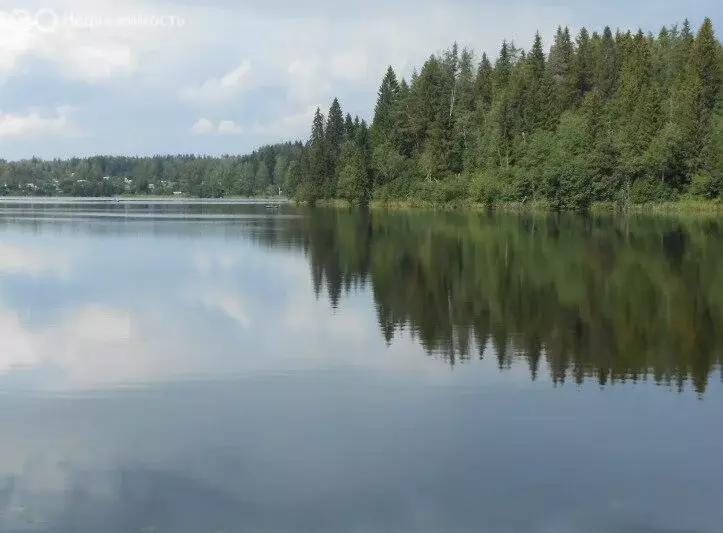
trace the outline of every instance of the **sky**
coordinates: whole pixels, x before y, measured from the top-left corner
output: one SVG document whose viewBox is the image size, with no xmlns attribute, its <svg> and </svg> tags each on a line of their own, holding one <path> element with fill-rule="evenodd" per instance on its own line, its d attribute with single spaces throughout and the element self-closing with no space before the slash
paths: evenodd
<svg viewBox="0 0 723 533">
<path fill-rule="evenodd" d="M 406 77 L 430 55 L 454 43 L 494 56 L 505 38 L 527 49 L 537 30 L 548 44 L 558 25 L 568 25 L 574 31 L 584 26 L 591 30 L 605 27 L 653 30 L 689 18 L 694 29 L 709 15 L 718 28 L 723 22 L 723 9 L 716 0 L 661 0 L 588 2 L 583 0 L 414 0 L 357 2 L 270 0 L 259 2 L 215 0 L 0 0 L 0 158 L 8 160 L 98 155 L 149 155 L 161 153 L 246 154 L 262 144 L 307 138 L 315 107 L 326 110 L 337 95 L 344 111 L 370 119 L 378 85 L 389 64 Z"/>
</svg>

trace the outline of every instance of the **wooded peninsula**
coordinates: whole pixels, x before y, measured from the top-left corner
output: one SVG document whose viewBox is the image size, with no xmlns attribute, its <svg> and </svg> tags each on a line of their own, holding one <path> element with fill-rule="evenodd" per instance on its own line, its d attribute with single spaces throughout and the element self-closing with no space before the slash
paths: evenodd
<svg viewBox="0 0 723 533">
<path fill-rule="evenodd" d="M 597 202 L 621 207 L 692 199 L 723 203 L 723 48 L 708 17 L 695 33 L 687 21 L 653 33 L 582 29 L 574 37 L 568 28 L 559 27 L 548 51 L 538 33 L 529 52 L 506 40 L 494 58 L 456 45 L 431 57 L 406 80 L 389 67 L 381 82 L 371 124 L 345 113 L 336 98 L 325 115 L 317 108 L 308 141 L 265 146 L 246 156 L 203 157 L 188 155 L 144 157 L 95 157 L 48 161 L 37 159 L 0 163 L 0 195 L 32 195 L 113 196 L 125 194 L 148 194 L 220 197 L 282 194 L 308 204 L 341 200 L 357 206 L 394 202 L 437 205 L 539 205 L 554 210 L 585 210 Z"/>
</svg>

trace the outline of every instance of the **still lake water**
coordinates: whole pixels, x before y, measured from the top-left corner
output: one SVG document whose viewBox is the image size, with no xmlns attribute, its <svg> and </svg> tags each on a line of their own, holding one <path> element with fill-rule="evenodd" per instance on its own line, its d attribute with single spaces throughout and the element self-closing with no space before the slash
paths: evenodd
<svg viewBox="0 0 723 533">
<path fill-rule="evenodd" d="M 306 211 L 286 204 L 276 211 L 254 203 L 9 203 L 0 204 L 0 532 L 74 533 L 395 532 L 592 533 L 721 533 L 723 522 L 723 221 L 642 217 L 625 219 L 438 213 L 361 214 L 342 211 Z"/>
</svg>

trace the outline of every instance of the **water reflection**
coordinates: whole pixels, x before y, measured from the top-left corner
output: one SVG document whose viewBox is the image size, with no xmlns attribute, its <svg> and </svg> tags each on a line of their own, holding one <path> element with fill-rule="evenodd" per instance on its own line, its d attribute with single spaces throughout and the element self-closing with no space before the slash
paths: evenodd
<svg viewBox="0 0 723 533">
<path fill-rule="evenodd" d="M 369 284 L 373 291 L 380 332 L 389 343 L 401 332 L 409 331 L 427 350 L 451 363 L 489 355 L 496 358 L 500 369 L 510 368 L 516 359 L 527 361 L 533 381 L 538 375 L 543 359 L 554 383 L 595 378 L 601 384 L 650 379 L 682 388 L 690 378 L 696 391 L 704 393 L 709 376 L 722 361 L 723 301 L 723 227 L 718 220 L 674 220 L 662 218 L 635 218 L 620 220 L 609 218 L 496 216 L 481 214 L 366 214 L 319 210 L 308 213 L 301 224 L 288 227 L 309 257 L 316 295 L 324 289 L 333 308 L 345 295 Z"/>
<path fill-rule="evenodd" d="M 391 531 L 537 533 L 541 532 L 642 533 L 718 532 L 723 519 L 720 505 L 723 427 L 719 425 L 723 388 L 710 375 L 721 362 L 721 223 L 632 217 L 626 220 L 439 214 L 400 214 L 306 211 L 287 205 L 271 215 L 260 205 L 163 206 L 165 217 L 145 216 L 152 207 L 140 204 L 63 206 L 0 204 L 0 531 L 158 533 Z M 662 394 L 655 381 L 700 393 Z M 95 209 L 132 211 L 131 216 L 87 216 Z"/>
<path fill-rule="evenodd" d="M 499 369 L 508 370 L 517 362 L 526 364 L 532 381 L 547 373 L 554 383 L 595 379 L 600 384 L 647 380 L 684 390 L 687 380 L 698 393 L 704 393 L 711 374 L 722 364 L 723 344 L 718 333 L 723 330 L 723 227 L 719 220 L 634 217 L 624 219 L 435 213 L 394 214 L 296 209 L 288 205 L 270 214 L 261 204 L 103 203 L 69 207 L 63 204 L 3 205 L 0 228 L 69 236 L 108 236 L 107 241 L 93 243 L 93 251 L 134 271 L 134 284 L 162 292 L 167 301 L 183 300 L 173 324 L 165 324 L 164 339 L 182 334 L 187 328 L 177 326 L 181 311 L 191 303 L 225 316 L 249 336 L 269 326 L 296 329 L 295 335 L 329 320 L 337 320 L 332 330 L 351 344 L 364 338 L 368 303 L 349 309 L 360 296 L 371 295 L 380 334 L 387 343 L 409 338 L 452 365 L 473 359 L 494 358 Z M 70 250 L 56 245 L 28 248 L 20 241 L 0 244 L 0 275 L 69 276 Z M 253 250 L 251 242 L 272 251 L 302 251 L 310 267 L 312 288 L 318 299 L 323 292 L 332 308 L 348 307 L 330 319 L 322 309 L 312 310 L 304 292 L 309 280 L 300 278 L 301 259 L 294 255 L 264 257 Z M 78 276 L 109 285 L 104 290 L 113 291 L 119 283 L 98 273 L 109 268 L 108 262 L 84 258 Z M 131 217 L 106 221 L 88 217 L 87 209 Z M 217 246 L 198 247 L 204 238 Z M 5 316 L 5 329 L 12 327 L 12 317 Z M 67 220 L 54 216 L 62 210 Z M 273 318 L 252 319 L 263 314 Z"/>
</svg>

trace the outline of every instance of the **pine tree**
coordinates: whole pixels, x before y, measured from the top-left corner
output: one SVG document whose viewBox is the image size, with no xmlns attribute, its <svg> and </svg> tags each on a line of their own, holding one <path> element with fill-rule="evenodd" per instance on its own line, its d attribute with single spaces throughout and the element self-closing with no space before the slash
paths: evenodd
<svg viewBox="0 0 723 533">
<path fill-rule="evenodd" d="M 345 119 L 344 129 L 345 131 L 345 138 L 348 140 L 353 139 L 355 135 L 355 129 L 353 120 L 351 114 L 347 112 Z"/>
<path fill-rule="evenodd" d="M 682 41 L 686 47 L 691 47 L 694 41 L 694 36 L 690 26 L 689 20 L 686 18 L 683 23 L 683 25 L 680 34 Z"/>
<path fill-rule="evenodd" d="M 707 109 L 712 111 L 716 106 L 721 88 L 721 46 L 714 34 L 712 23 L 710 18 L 706 18 L 703 23 L 696 37 L 692 48 L 691 57 L 697 71 L 702 87 L 702 96 L 704 105 Z"/>
<path fill-rule="evenodd" d="M 448 60 L 444 62 L 432 55 L 424 65 L 416 83 L 412 89 L 411 102 L 412 106 L 411 119 L 415 135 L 423 152 L 420 162 L 421 169 L 428 180 L 441 177 L 450 170 L 453 143 L 452 102 L 452 96 L 448 78 L 450 65 Z"/>
<path fill-rule="evenodd" d="M 333 156 L 337 155 L 340 149 L 345 133 L 345 124 L 343 115 L 340 104 L 337 98 L 334 99 L 330 108 L 326 128 L 326 136 L 329 149 Z"/>
<path fill-rule="evenodd" d="M 529 122 L 533 130 L 551 128 L 554 123 L 554 82 L 547 66 L 541 38 L 538 32 L 536 34 L 532 49 L 527 58 L 530 66 L 531 76 L 528 101 L 529 109 L 527 114 Z"/>
<path fill-rule="evenodd" d="M 492 102 L 494 87 L 494 71 L 486 53 L 483 53 L 477 72 L 474 85 L 474 89 L 476 108 L 485 111 L 489 110 Z"/>
<path fill-rule="evenodd" d="M 451 172 L 461 172 L 465 155 L 470 145 L 475 108 L 475 94 L 474 89 L 475 79 L 473 69 L 474 57 L 471 50 L 464 48 L 460 56 L 455 95 L 456 101 L 453 113 L 455 143 L 451 164 Z"/>
<path fill-rule="evenodd" d="M 588 31 L 583 27 L 580 31 L 577 40 L 577 49 L 574 57 L 573 70 L 575 79 L 576 93 L 576 100 L 579 101 L 593 87 L 593 51 Z"/>
<path fill-rule="evenodd" d="M 557 113 L 559 114 L 568 109 L 572 108 L 576 102 L 577 90 L 577 79 L 574 73 L 574 47 L 570 35 L 568 27 L 564 28 L 558 28 L 555 40 L 550 50 L 548 66 L 556 87 L 557 99 Z"/>
<path fill-rule="evenodd" d="M 318 107 L 313 118 L 311 136 L 307 148 L 309 153 L 308 162 L 308 175 L 303 181 L 302 195 L 303 199 L 313 205 L 317 201 L 323 197 L 329 169 L 328 164 L 328 149 L 325 136 L 325 118 Z"/>
<path fill-rule="evenodd" d="M 545 71 L 545 65 L 546 65 L 542 42 L 539 32 L 536 32 L 532 50 L 528 56 L 528 60 L 532 70 L 533 77 L 537 80 L 541 79 Z"/>
<path fill-rule="evenodd" d="M 389 141 L 393 133 L 396 108 L 398 102 L 400 90 L 396 75 L 392 67 L 389 66 L 379 88 L 372 126 L 372 137 L 377 145 Z"/>
<path fill-rule="evenodd" d="M 499 92 L 505 89 L 509 81 L 512 69 L 511 46 L 504 40 L 498 58 L 495 63 L 494 75 L 495 85 L 495 92 Z"/>
<path fill-rule="evenodd" d="M 345 136 L 345 126 L 344 119 L 341 107 L 337 98 L 334 98 L 328 116 L 325 133 L 325 141 L 328 159 L 323 192 L 325 198 L 333 198 L 335 195 L 335 191 L 337 175 L 337 161 L 343 140 Z"/>
<path fill-rule="evenodd" d="M 405 79 L 401 80 L 399 93 L 398 104 L 395 109 L 391 141 L 393 146 L 398 152 L 408 158 L 417 147 L 417 141 L 413 136 L 411 116 L 412 103 L 413 99 L 410 86 Z"/>
<path fill-rule="evenodd" d="M 660 101 L 661 95 L 653 83 L 651 54 L 649 43 L 642 32 L 638 32 L 631 42 L 624 47 L 624 55 L 622 61 L 621 85 L 619 94 L 621 119 L 625 127 L 625 135 L 628 146 L 633 150 L 632 154 L 639 154 L 646 146 L 659 126 L 660 116 Z"/>
<path fill-rule="evenodd" d="M 603 32 L 602 39 L 602 50 L 601 59 L 597 69 L 596 79 L 595 84 L 605 98 L 609 98 L 613 96 L 617 90 L 619 81 L 619 64 L 617 48 L 613 34 L 609 26 L 606 26 Z"/>
<path fill-rule="evenodd" d="M 373 185 L 371 166 L 371 157 L 372 143 L 369 129 L 363 120 L 354 139 L 346 142 L 343 147 L 340 159 L 339 188 L 340 195 L 354 205 L 366 208 L 371 200 Z"/>
</svg>

